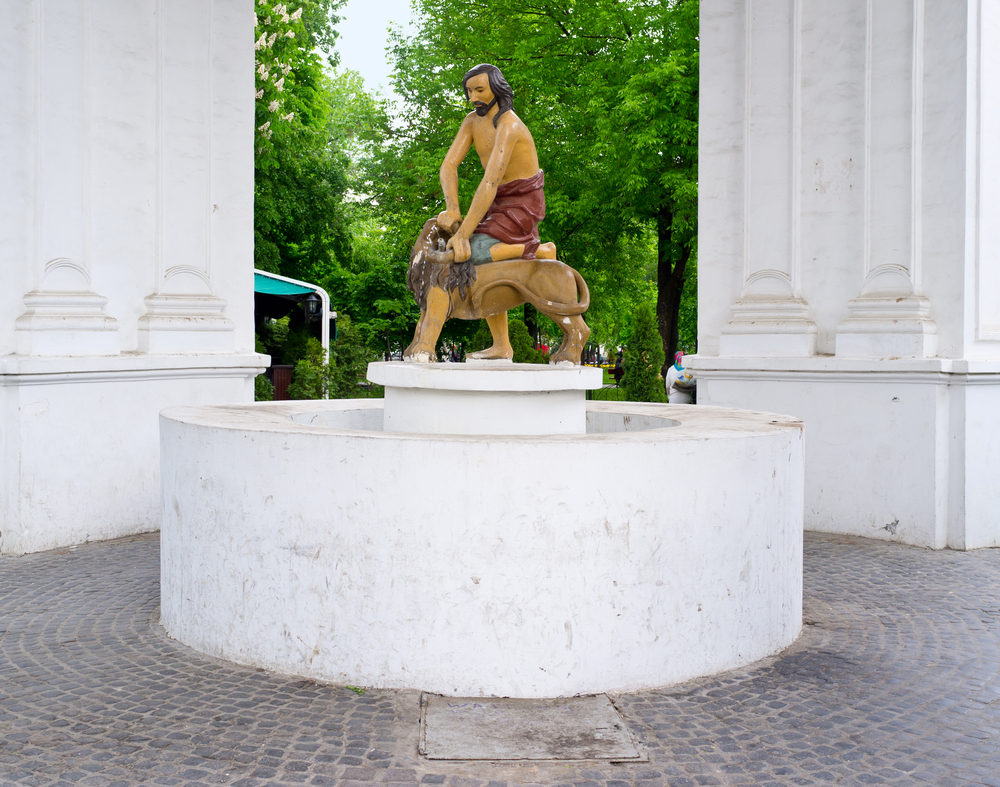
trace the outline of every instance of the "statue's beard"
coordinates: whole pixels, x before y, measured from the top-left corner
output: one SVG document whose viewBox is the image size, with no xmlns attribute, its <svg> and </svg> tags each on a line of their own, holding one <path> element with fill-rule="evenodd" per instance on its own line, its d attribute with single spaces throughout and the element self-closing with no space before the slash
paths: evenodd
<svg viewBox="0 0 1000 787">
<path fill-rule="evenodd" d="M 479 117 L 484 117 L 497 102 L 495 97 L 489 104 L 479 101 L 473 102 L 476 113 Z"/>
</svg>

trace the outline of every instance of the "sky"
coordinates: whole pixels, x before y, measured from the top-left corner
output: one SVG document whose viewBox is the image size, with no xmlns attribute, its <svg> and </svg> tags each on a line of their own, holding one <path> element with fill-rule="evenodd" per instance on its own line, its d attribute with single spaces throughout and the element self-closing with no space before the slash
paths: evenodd
<svg viewBox="0 0 1000 787">
<path fill-rule="evenodd" d="M 336 47 L 340 53 L 342 67 L 359 72 L 364 80 L 365 88 L 373 92 L 377 90 L 387 97 L 393 96 L 389 79 L 391 68 L 386 59 L 385 47 L 388 40 L 387 29 L 391 21 L 402 25 L 405 32 L 410 32 L 412 15 L 409 0 L 349 0 L 340 13 L 344 20 L 337 26 L 340 33 Z"/>
</svg>

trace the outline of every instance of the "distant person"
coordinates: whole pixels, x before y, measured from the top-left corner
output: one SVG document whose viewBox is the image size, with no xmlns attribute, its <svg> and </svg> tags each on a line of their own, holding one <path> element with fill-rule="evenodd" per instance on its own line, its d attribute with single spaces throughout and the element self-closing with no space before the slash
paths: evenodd
<svg viewBox="0 0 1000 787">
<path fill-rule="evenodd" d="M 675 354 L 675 361 L 668 371 L 665 384 L 667 390 L 668 402 L 672 404 L 694 404 L 697 381 L 692 371 L 684 368 L 682 364 L 683 352 L 678 350 Z"/>
<path fill-rule="evenodd" d="M 616 360 L 615 365 L 611 373 L 615 379 L 616 385 L 620 384 L 622 378 L 624 374 L 621 355 L 619 355 Z"/>
</svg>

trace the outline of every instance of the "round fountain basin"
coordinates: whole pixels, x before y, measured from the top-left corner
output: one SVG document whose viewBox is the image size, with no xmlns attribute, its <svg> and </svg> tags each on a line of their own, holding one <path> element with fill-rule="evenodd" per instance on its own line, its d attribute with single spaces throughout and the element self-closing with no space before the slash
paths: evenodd
<svg viewBox="0 0 1000 787">
<path fill-rule="evenodd" d="M 737 667 L 782 650 L 796 638 L 801 626 L 803 492 L 802 423 L 784 416 L 699 406 L 586 402 L 584 434 L 502 436 L 403 433 L 383 430 L 383 401 L 340 400 L 171 408 L 161 413 L 162 477 L 162 621 L 169 635 L 202 652 L 240 663 L 332 682 L 383 688 L 417 688 L 450 695 L 547 697 L 653 688 Z"/>
</svg>

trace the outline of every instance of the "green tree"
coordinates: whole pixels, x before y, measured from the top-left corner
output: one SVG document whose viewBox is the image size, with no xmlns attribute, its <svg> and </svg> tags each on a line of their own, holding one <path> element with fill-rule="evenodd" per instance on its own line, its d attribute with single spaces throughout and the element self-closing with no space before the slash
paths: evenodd
<svg viewBox="0 0 1000 787">
<path fill-rule="evenodd" d="M 331 398 L 356 398 L 359 394 L 359 383 L 366 379 L 367 364 L 374 359 L 361 334 L 348 320 L 340 326 L 338 341 L 332 345 L 329 375 L 329 394 Z"/>
<path fill-rule="evenodd" d="M 302 358 L 295 363 L 291 382 L 287 390 L 288 397 L 293 400 L 309 400 L 326 398 L 329 390 L 329 363 L 325 356 L 321 343 L 310 337 L 306 356 Z"/>
<path fill-rule="evenodd" d="M 411 37 L 396 36 L 394 46 L 396 91 L 407 98 L 400 123 L 380 130 L 385 141 L 369 163 L 365 190 L 397 217 L 397 226 L 412 237 L 424 219 L 443 207 L 437 170 L 467 108 L 460 90 L 461 75 L 472 65 L 486 61 L 499 65 L 515 90 L 515 110 L 531 128 L 546 175 L 547 217 L 541 228 L 543 239 L 556 242 L 560 257 L 581 270 L 585 277 L 603 283 L 605 297 L 615 290 L 631 295 L 648 281 L 646 265 L 628 267 L 634 256 L 623 252 L 622 239 L 652 237 L 658 321 L 666 358 L 677 345 L 680 308 L 696 233 L 697 78 L 698 0 L 567 0 L 558 4 L 517 0 L 416 0 L 417 32 Z M 606 337 L 614 332 L 600 323 L 620 323 L 634 303 L 627 296 L 587 318 Z M 482 173 L 472 152 L 459 171 L 462 203 L 467 205 Z"/>
<path fill-rule="evenodd" d="M 608 205 L 624 219 L 646 219 L 653 223 L 657 238 L 657 287 L 656 318 L 664 353 L 663 374 L 678 347 L 681 309 L 688 265 L 697 240 L 698 0 L 676 0 L 672 3 L 640 6 L 645 8 L 644 27 L 655 35 L 640 40 L 635 48 L 642 66 L 632 73 L 603 113 L 598 113 L 600 159 L 605 165 Z"/>
<path fill-rule="evenodd" d="M 303 356 L 296 361 L 291 384 L 287 390 L 290 399 L 357 398 L 360 394 L 359 383 L 364 379 L 368 362 L 372 359 L 372 355 L 360 334 L 348 320 L 338 327 L 339 339 L 331 345 L 328 357 L 320 342 L 310 336 L 306 341 Z"/>
<path fill-rule="evenodd" d="M 328 270 L 333 260 L 350 256 L 344 198 L 348 189 L 350 159 L 340 143 L 343 137 L 332 133 L 338 87 L 326 73 L 317 47 L 331 44 L 335 38 L 336 11 L 345 0 L 308 0 L 293 11 L 282 3 L 257 0 L 257 78 L 255 170 L 255 267 L 312 282 Z"/>
<path fill-rule="evenodd" d="M 662 344 L 657 330 L 654 312 L 651 304 L 641 304 L 634 312 L 630 335 L 625 346 L 623 362 L 624 371 L 623 386 L 626 399 L 630 401 L 651 402 L 666 402 L 665 384 L 661 372 L 664 362 Z"/>
<path fill-rule="evenodd" d="M 273 401 L 274 391 L 273 385 L 265 374 L 260 374 L 254 379 L 255 401 Z M 255 337 L 255 352 L 266 354 L 266 349 L 259 337 Z"/>
<path fill-rule="evenodd" d="M 257 140 L 255 162 L 255 267 L 321 285 L 331 296 L 331 307 L 341 315 L 354 316 L 357 329 L 352 336 L 395 349 L 416 320 L 416 310 L 405 290 L 406 253 L 400 242 L 390 249 L 381 239 L 384 227 L 376 209 L 358 202 L 350 190 L 356 186 L 356 163 L 378 144 L 379 130 L 388 126 L 387 104 L 367 94 L 357 73 L 336 71 L 338 59 L 335 50 L 337 13 L 345 0 L 307 0 L 288 5 L 270 0 L 257 0 Z M 268 344 L 273 356 L 291 364 L 305 359 L 308 333 L 294 332 Z"/>
<path fill-rule="evenodd" d="M 508 333 L 513 353 L 512 362 L 517 363 L 528 363 L 543 364 L 548 362 L 549 353 L 536 350 L 534 340 L 531 336 L 524 321 L 515 317 L 508 319 Z M 472 352 L 484 349 L 492 344 L 492 335 L 485 320 L 478 322 L 477 329 L 468 343 L 467 351 Z"/>
</svg>

